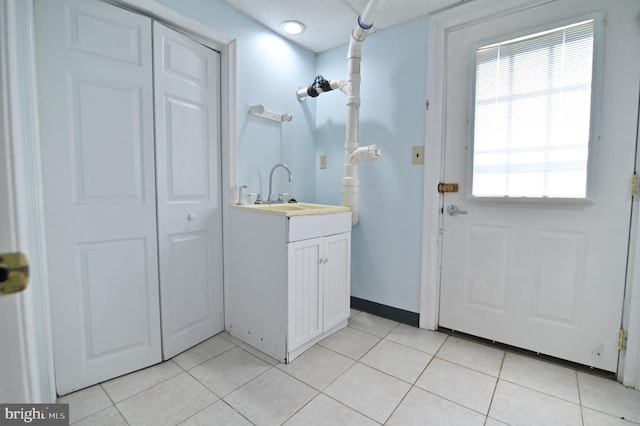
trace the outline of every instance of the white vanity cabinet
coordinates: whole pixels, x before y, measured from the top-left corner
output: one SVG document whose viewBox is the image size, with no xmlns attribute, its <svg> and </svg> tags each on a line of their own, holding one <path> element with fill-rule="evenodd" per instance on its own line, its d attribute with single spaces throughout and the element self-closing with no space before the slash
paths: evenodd
<svg viewBox="0 0 640 426">
<path fill-rule="evenodd" d="M 350 276 L 351 212 L 344 211 L 321 214 L 288 215 L 252 211 L 240 208 L 231 208 L 229 212 L 230 235 L 225 292 L 227 330 L 234 336 L 282 362 L 289 362 L 324 337 L 346 326 L 350 311 Z"/>
</svg>

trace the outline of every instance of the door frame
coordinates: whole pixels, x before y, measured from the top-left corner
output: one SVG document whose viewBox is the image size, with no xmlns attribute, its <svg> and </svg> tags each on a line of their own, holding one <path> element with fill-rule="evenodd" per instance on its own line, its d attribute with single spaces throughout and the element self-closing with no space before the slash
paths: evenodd
<svg viewBox="0 0 640 426">
<path fill-rule="evenodd" d="M 3 351 L 2 360 L 19 360 L 14 370 L 16 382 L 8 391 L 20 396 L 22 402 L 40 402 L 47 403 L 56 401 L 49 292 L 46 263 L 47 257 L 45 240 L 43 194 L 41 174 L 33 10 L 33 0 L 1 0 L 0 5 L 0 68 L 2 77 L 7 76 L 0 89 L 0 128 L 7 130 L 0 133 L 0 145 L 12 154 L 9 163 L 12 167 L 7 176 L 9 195 L 14 202 L 6 212 L 12 216 L 17 246 L 28 254 L 30 262 L 30 288 L 9 302 L 17 315 L 10 316 L 2 329 L 22 327 L 13 351 Z M 229 194 L 236 185 L 236 57 L 237 46 L 235 40 L 192 18 L 151 0 L 103 0 L 115 5 L 152 18 L 184 33 L 206 46 L 219 51 L 221 55 L 221 110 L 222 206 L 229 205 Z M 224 208 L 223 213 L 223 242 L 227 241 L 227 229 Z"/>
<path fill-rule="evenodd" d="M 4 309 L 0 310 L 0 320 L 3 325 L 1 334 L 4 348 L 0 357 L 3 366 L 11 366 L 10 371 L 3 371 L 3 379 L 10 378 L 0 393 L 17 402 L 47 403 L 56 401 L 54 377 L 44 230 L 40 159 L 35 70 L 33 14 L 32 1 L 6 0 L 0 3 L 0 27 L 4 29 L 0 34 L 0 129 L 0 147 L 6 167 L 0 180 L 5 197 L 0 214 L 11 234 L 8 241 L 3 241 L 2 246 L 21 251 L 27 255 L 30 266 L 30 284 L 24 291 L 3 300 Z"/>
<path fill-rule="evenodd" d="M 427 60 L 427 92 L 428 108 L 426 114 L 425 155 L 428 160 L 424 171 L 422 260 L 421 267 L 420 328 L 434 330 L 438 328 L 439 318 L 441 252 L 442 239 L 440 233 L 442 222 L 443 197 L 436 189 L 443 176 L 444 149 L 445 103 L 446 50 L 448 33 L 462 27 L 476 23 L 492 17 L 506 15 L 548 3 L 552 3 L 558 0 L 514 0 L 507 3 L 500 0 L 488 0 L 481 2 L 473 1 L 455 8 L 446 10 L 428 17 Z M 627 280 L 623 314 L 623 326 L 627 337 L 626 344 L 620 353 L 620 359 L 617 377 L 624 384 L 640 390 L 640 215 L 640 202 L 636 195 L 633 205 Z"/>
</svg>

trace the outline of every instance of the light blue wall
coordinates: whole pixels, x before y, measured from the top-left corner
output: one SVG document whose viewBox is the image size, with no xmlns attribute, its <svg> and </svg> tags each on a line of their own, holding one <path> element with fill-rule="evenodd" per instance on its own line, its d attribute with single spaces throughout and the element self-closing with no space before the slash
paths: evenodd
<svg viewBox="0 0 640 426">
<path fill-rule="evenodd" d="M 413 312 L 419 312 L 423 197 L 423 166 L 411 165 L 412 147 L 425 145 L 426 59 L 427 19 L 422 18 L 370 35 L 363 44 L 360 122 L 360 145 L 378 144 L 382 150 L 382 156 L 377 162 L 363 163 L 359 166 L 360 188 L 360 222 L 352 230 L 352 296 Z M 328 169 L 318 171 L 316 182 L 317 201 L 324 203 L 340 203 L 340 183 L 344 161 L 345 97 L 339 93 L 333 92 L 309 101 L 317 103 L 316 157 L 325 153 L 328 157 Z M 347 79 L 346 45 L 320 54 L 317 61 L 317 72 L 329 79 Z"/>
<path fill-rule="evenodd" d="M 378 144 L 383 151 L 380 161 L 360 165 L 360 223 L 354 227 L 352 238 L 352 296 L 413 312 L 419 311 L 422 223 L 423 166 L 411 166 L 411 147 L 425 144 L 426 53 L 427 19 L 422 18 L 370 35 L 363 45 L 360 132 L 361 145 Z M 238 111 L 238 183 L 248 183 L 250 192 L 261 190 L 266 198 L 269 170 L 275 163 L 285 161 L 295 174 L 291 189 L 299 200 L 339 204 L 344 150 L 346 108 L 344 95 L 337 91 L 300 102 L 295 98 L 295 88 L 309 84 L 317 73 L 328 79 L 347 79 L 346 45 L 317 55 L 286 41 L 228 6 L 221 0 L 157 0 L 199 20 L 230 37 L 237 39 L 238 55 L 237 95 Z M 274 111 L 294 114 L 293 121 L 280 124 L 248 115 L 249 106 L 259 103 Z M 283 171 L 279 171 L 274 183 L 275 191 L 290 190 Z M 322 153 L 328 155 L 328 169 L 319 171 L 319 157 Z"/>
<path fill-rule="evenodd" d="M 156 0 L 206 24 L 229 37 L 237 40 L 237 136 L 237 182 L 249 184 L 248 192 L 261 192 L 266 199 L 268 188 L 268 174 L 274 164 L 284 162 L 289 165 L 294 175 L 293 182 L 288 184 L 284 170 L 278 170 L 274 176 L 274 192 L 292 192 L 299 200 L 315 200 L 315 176 L 313 167 L 315 152 L 315 105 L 299 103 L 295 94 L 296 89 L 311 82 L 314 78 L 316 55 L 285 40 L 229 6 L 221 0 Z M 267 109 L 275 112 L 293 114 L 293 121 L 280 123 L 249 115 L 249 106 L 262 103 Z"/>
</svg>

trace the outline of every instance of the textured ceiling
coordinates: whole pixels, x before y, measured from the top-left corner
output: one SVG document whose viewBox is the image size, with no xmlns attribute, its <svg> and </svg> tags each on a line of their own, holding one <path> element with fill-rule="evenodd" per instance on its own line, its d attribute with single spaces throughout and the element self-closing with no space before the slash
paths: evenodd
<svg viewBox="0 0 640 426">
<path fill-rule="evenodd" d="M 224 0 L 231 6 L 277 33 L 290 40 L 317 53 L 348 43 L 350 33 L 357 21 L 357 17 L 367 4 L 369 0 Z M 387 0 L 378 13 L 374 21 L 374 29 L 382 29 L 459 4 L 466 0 Z M 280 23 L 286 20 L 295 20 L 306 24 L 306 32 L 293 36 L 284 33 L 280 27 Z"/>
</svg>

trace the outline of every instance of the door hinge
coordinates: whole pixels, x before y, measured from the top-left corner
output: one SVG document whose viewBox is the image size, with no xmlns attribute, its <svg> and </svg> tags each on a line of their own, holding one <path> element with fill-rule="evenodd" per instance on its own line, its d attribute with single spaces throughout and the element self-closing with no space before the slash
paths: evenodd
<svg viewBox="0 0 640 426">
<path fill-rule="evenodd" d="M 430 104 L 430 100 L 427 99 L 425 105 L 426 106 L 426 110 L 429 110 Z"/>
<path fill-rule="evenodd" d="M 631 196 L 633 197 L 637 196 L 638 178 L 638 176 L 636 172 L 634 172 L 632 177 L 631 190 Z"/>
<path fill-rule="evenodd" d="M 625 334 L 625 332 L 623 328 L 620 328 L 619 332 L 618 341 L 618 350 L 622 350 L 624 346 Z"/>
</svg>

